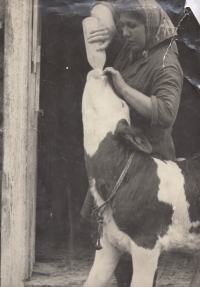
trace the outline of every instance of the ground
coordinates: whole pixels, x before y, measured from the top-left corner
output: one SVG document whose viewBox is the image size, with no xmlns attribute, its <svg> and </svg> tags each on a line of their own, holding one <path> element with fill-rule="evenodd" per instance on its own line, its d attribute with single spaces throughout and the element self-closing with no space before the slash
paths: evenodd
<svg viewBox="0 0 200 287">
<path fill-rule="evenodd" d="M 73 245 L 72 237 L 69 242 L 65 241 L 61 243 L 54 244 L 50 241 L 41 239 L 36 241 L 36 262 L 31 281 L 26 282 L 25 287 L 70 287 L 74 286 L 78 287 L 82 287 L 83 283 L 86 279 L 92 264 L 94 255 L 94 247 L 89 241 L 85 242 L 79 238 Z M 184 250 L 175 250 L 171 252 L 166 252 L 162 254 L 159 260 L 157 283 L 156 287 L 188 287 L 194 271 L 196 262 L 196 252 L 192 251 L 186 253 Z M 116 282 L 114 277 L 113 277 L 108 287 L 117 287 Z"/>
</svg>

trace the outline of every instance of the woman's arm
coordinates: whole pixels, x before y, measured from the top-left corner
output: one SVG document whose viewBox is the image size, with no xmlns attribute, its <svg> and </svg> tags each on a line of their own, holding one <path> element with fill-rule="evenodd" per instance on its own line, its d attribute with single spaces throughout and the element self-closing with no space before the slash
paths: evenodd
<svg viewBox="0 0 200 287">
<path fill-rule="evenodd" d="M 127 103 L 132 107 L 140 114 L 146 118 L 147 120 L 151 121 L 152 115 L 152 103 L 151 98 L 136 90 L 132 88 L 127 84 L 126 84 L 121 75 L 118 71 L 111 67 L 104 69 L 104 74 L 110 74 L 112 77 L 114 86 L 117 93 L 124 98 Z"/>
<path fill-rule="evenodd" d="M 152 126 L 156 126 L 164 129 L 168 128 L 172 126 L 176 118 L 179 106 L 182 87 L 183 81 L 183 75 L 180 66 L 177 61 L 171 61 L 170 56 L 168 56 L 169 64 L 157 70 L 154 77 L 152 84 L 151 97 L 145 95 L 126 84 L 119 72 L 112 68 L 106 68 L 104 71 L 105 74 L 109 74 L 112 76 L 113 82 L 116 92 L 126 100 L 128 104 L 149 121 Z"/>
</svg>

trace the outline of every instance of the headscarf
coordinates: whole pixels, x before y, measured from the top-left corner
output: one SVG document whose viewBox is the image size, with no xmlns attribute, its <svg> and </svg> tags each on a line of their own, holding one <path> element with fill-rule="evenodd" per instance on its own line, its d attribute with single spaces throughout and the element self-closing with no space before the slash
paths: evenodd
<svg viewBox="0 0 200 287">
<path fill-rule="evenodd" d="M 117 0 L 116 5 L 118 11 L 120 14 L 120 10 L 126 11 L 129 12 L 134 11 L 138 9 L 140 10 L 145 20 L 146 32 L 146 43 L 145 50 L 148 50 L 165 40 L 171 38 L 176 35 L 177 35 L 176 30 L 167 14 L 165 12 L 157 2 L 153 0 Z"/>
</svg>

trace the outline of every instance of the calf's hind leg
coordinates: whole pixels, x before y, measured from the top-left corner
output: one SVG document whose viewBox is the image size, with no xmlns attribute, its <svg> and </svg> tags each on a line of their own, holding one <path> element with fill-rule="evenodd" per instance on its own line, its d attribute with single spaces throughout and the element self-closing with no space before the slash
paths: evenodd
<svg viewBox="0 0 200 287">
<path fill-rule="evenodd" d="M 96 251 L 95 258 L 92 268 L 90 272 L 87 280 L 84 285 L 84 287 L 106 287 L 113 273 L 120 258 L 120 254 L 118 250 L 109 242 L 105 235 L 104 235 L 102 239 L 101 240 L 101 244 L 103 248 L 102 250 Z"/>
<path fill-rule="evenodd" d="M 133 242 L 131 245 L 131 252 L 133 264 L 133 276 L 131 284 L 131 287 L 140 287 L 138 286 L 147 287 L 151 287 L 153 286 L 154 276 L 157 268 L 158 260 L 160 253 L 160 246 L 156 245 L 154 249 L 150 250 L 151 249 L 146 249 L 138 246 Z"/>
</svg>

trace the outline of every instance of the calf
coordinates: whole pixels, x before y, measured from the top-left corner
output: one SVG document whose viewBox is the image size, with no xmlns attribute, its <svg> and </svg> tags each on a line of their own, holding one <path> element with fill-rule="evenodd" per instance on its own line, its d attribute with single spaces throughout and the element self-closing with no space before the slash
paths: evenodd
<svg viewBox="0 0 200 287">
<path fill-rule="evenodd" d="M 89 72 L 83 98 L 83 115 L 85 160 L 88 176 L 90 180 L 90 189 L 95 199 L 97 206 L 101 206 L 109 197 L 116 183 L 132 154 L 133 159 L 124 178 L 122 183 L 113 198 L 105 206 L 103 214 L 103 231 L 101 241 L 103 249 L 96 252 L 94 263 L 84 287 L 103 287 L 107 285 L 123 252 L 129 252 L 132 257 L 134 271 L 132 280 L 131 287 L 152 287 L 154 275 L 157 265 L 159 256 L 162 251 L 181 247 L 194 249 L 200 247 L 200 201 L 200 157 L 178 163 L 170 161 L 165 162 L 150 156 L 151 146 L 145 137 L 141 134 L 139 130 L 130 125 L 129 109 L 126 103 L 115 94 L 107 77 L 97 70 Z"/>
</svg>

